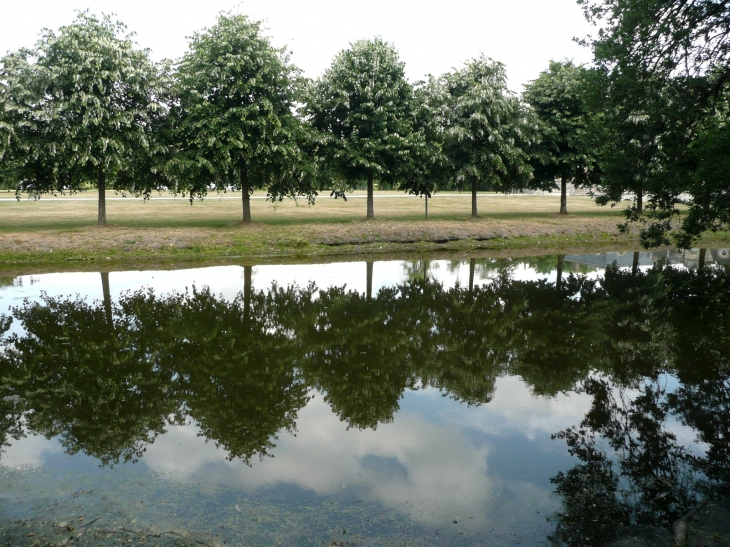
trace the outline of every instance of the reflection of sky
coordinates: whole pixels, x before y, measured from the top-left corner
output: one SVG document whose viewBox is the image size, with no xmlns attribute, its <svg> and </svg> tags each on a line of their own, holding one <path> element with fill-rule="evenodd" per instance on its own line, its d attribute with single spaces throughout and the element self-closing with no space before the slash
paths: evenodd
<svg viewBox="0 0 730 547">
<path fill-rule="evenodd" d="M 182 292 L 195 286 L 199 288 L 209 286 L 213 293 L 231 299 L 244 288 L 244 268 L 240 266 L 218 266 L 213 267 L 173 270 L 110 272 L 109 279 L 111 296 L 115 301 L 121 293 L 152 287 L 158 294 L 174 291 Z M 367 287 L 367 267 L 365 262 L 343 262 L 327 264 L 273 265 L 254 266 L 252 279 L 253 289 L 262 290 L 269 289 L 274 282 L 283 287 L 295 284 L 304 288 L 312 281 L 321 289 L 345 285 L 348 289 L 364 293 Z M 10 308 L 21 304 L 24 299 L 37 300 L 43 292 L 53 297 L 83 295 L 90 301 L 103 298 L 101 274 L 95 272 L 44 274 L 18 277 L 14 287 L 6 287 L 0 290 L 0 314 L 8 312 Z M 428 276 L 449 288 L 458 284 L 467 285 L 469 280 L 469 261 L 428 261 Z M 400 261 L 380 261 L 373 264 L 373 295 L 381 288 L 395 285 L 408 280 L 407 269 L 413 263 Z M 554 279 L 554 273 L 546 275 L 537 274 L 534 269 L 515 262 L 514 278 L 524 280 L 544 278 Z M 475 283 L 481 283 L 498 274 L 496 270 L 478 267 L 475 271 Z M 16 322 L 11 332 L 19 327 Z"/>
<path fill-rule="evenodd" d="M 151 286 L 156 292 L 183 291 L 194 286 L 200 287 L 209 286 L 213 292 L 231 299 L 243 289 L 244 269 L 240 266 L 218 266 L 176 270 L 110 272 L 109 277 L 112 298 L 116 299 L 120 293 Z M 275 282 L 280 286 L 297 285 L 303 288 L 313 281 L 320 288 L 325 289 L 334 286 L 343 286 L 362 293 L 366 290 L 366 262 L 343 262 L 341 263 L 289 265 L 262 265 L 253 267 L 253 288 L 260 290 L 267 289 Z M 24 298 L 37 299 L 43 291 L 51 296 L 84 295 L 90 300 L 103 298 L 100 274 L 95 272 L 70 272 L 17 277 L 15 287 L 0 287 L 0 313 L 7 313 L 9 308 L 20 304 Z M 469 260 L 458 261 L 434 260 L 428 262 L 428 277 L 450 288 L 458 284 L 467 285 L 469 280 Z M 407 271 L 413 263 L 401 261 L 378 261 L 373 264 L 373 294 L 381 288 L 395 285 L 408 279 Z M 555 282 L 556 270 L 540 274 L 530 265 L 514 260 L 509 269 L 512 279 L 523 281 L 543 279 Z M 475 283 L 483 283 L 499 274 L 498 267 L 490 267 L 489 261 L 480 260 L 475 269 Z M 602 278 L 602 270 L 594 270 L 585 274 L 592 279 Z M 563 274 L 566 278 L 570 271 L 570 265 L 567 261 Z M 420 265 L 414 268 L 414 274 L 421 275 L 422 269 Z M 641 266 L 642 271 L 651 266 Z"/>
<path fill-rule="evenodd" d="M 251 468 L 239 461 L 227 461 L 225 452 L 201 437 L 195 424 L 172 427 L 149 447 L 139 465 L 172 481 L 187 481 L 204 477 L 207 484 L 235 488 L 248 494 L 283 484 L 293 485 L 321 496 L 344 496 L 364 499 L 408 515 L 411 520 L 423 524 L 446 525 L 453 519 L 467 519 L 471 527 L 482 530 L 507 514 L 541 525 L 546 511 L 555 509 L 548 478 L 570 464 L 565 448 L 549 438 L 551 433 L 579 422 L 590 406 L 588 396 L 532 397 L 527 386 L 516 378 L 499 379 L 494 400 L 485 406 L 470 408 L 442 396 L 434 389 L 407 391 L 393 422 L 379 425 L 377 430 L 348 430 L 318 394 L 299 413 L 296 436 L 281 432 L 272 458 L 256 461 Z M 32 436 L 13 443 L 0 460 L 0 465 L 40 467 L 61 451 L 58 441 Z"/>
<path fill-rule="evenodd" d="M 149 447 L 138 468 L 164 474 L 169 482 L 205 478 L 206 483 L 235 488 L 250 495 L 282 484 L 293 485 L 321 496 L 349 495 L 374 502 L 408 515 L 415 522 L 445 525 L 453 519 L 466 519 L 479 530 L 508 518 L 523 522 L 544 521 L 535 515 L 556 508 L 548 478 L 571 465 L 563 442 L 550 440 L 550 434 L 580 423 L 590 406 L 590 396 L 558 394 L 554 397 L 533 397 L 528 386 L 517 377 L 498 378 L 493 400 L 484 406 L 470 408 L 444 397 L 435 389 L 407 391 L 393 422 L 381 425 L 374 431 L 348 430 L 318 394 L 299 414 L 296 436 L 281 432 L 273 457 L 248 467 L 239 461 L 228 462 L 225 453 L 199 436 L 195 424 L 171 428 Z M 172 271 L 112 272 L 109 276 L 112 299 L 127 291 L 150 287 L 159 293 L 205 286 L 231 300 L 243 288 L 244 270 L 237 265 Z M 257 266 L 253 268 L 254 289 L 267 289 L 275 281 L 279 286 L 316 284 L 321 288 L 346 285 L 349 290 L 366 291 L 366 262 L 349 262 L 332 264 Z M 0 289 L 0 314 L 27 298 L 36 300 L 43 290 L 51 296 L 84 295 L 90 300 L 103 298 L 100 273 L 64 273 L 21 277 L 19 286 Z M 7 468 L 40 468 L 59 458 L 63 450 L 58 440 L 32 436 L 14 442 L 0 457 L 0 466 Z M 427 274 L 447 287 L 469 284 L 469 262 L 430 261 Z M 405 281 L 411 262 L 379 261 L 373 266 L 373 291 Z M 510 269 L 513 280 L 555 280 L 556 270 L 543 274 L 515 260 Z M 692 430 L 671 418 L 666 426 L 687 446 L 695 439 Z M 499 272 L 481 260 L 475 271 L 475 283 L 485 283 Z M 664 378 L 670 391 L 677 386 L 674 377 Z M 587 276 L 600 279 L 603 271 L 591 271 Z M 82 455 L 62 458 L 79 461 Z"/>
</svg>

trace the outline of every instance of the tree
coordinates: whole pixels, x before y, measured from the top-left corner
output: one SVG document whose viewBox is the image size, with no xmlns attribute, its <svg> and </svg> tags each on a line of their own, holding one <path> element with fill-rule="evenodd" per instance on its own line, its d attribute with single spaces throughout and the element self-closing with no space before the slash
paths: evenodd
<svg viewBox="0 0 730 547">
<path fill-rule="evenodd" d="M 413 117 L 414 111 L 413 89 L 405 77 L 404 67 L 394 47 L 378 38 L 356 42 L 336 56 L 330 68 L 311 86 L 305 111 L 312 126 L 322 134 L 322 142 L 318 153 L 329 166 L 329 174 L 343 181 L 333 190 L 333 195 L 344 197 L 344 192 L 355 188 L 360 181 L 367 181 L 367 219 L 374 219 L 373 193 L 374 180 L 396 184 L 398 172 L 402 172 L 414 143 Z"/>
<path fill-rule="evenodd" d="M 679 247 L 688 247 L 706 230 L 715 230 L 730 221 L 730 205 L 726 197 L 728 185 L 726 171 L 722 165 L 725 155 L 717 154 L 726 144 L 723 139 L 727 134 L 720 104 L 726 101 L 730 79 L 730 3 L 716 0 L 690 0 L 686 1 L 660 0 L 649 2 L 638 0 L 579 0 L 588 20 L 602 27 L 596 37 L 588 37 L 584 42 L 592 47 L 596 64 L 614 80 L 636 73 L 642 77 L 635 86 L 640 89 L 648 82 L 654 82 L 666 97 L 666 107 L 660 114 L 667 130 L 660 140 L 665 171 L 651 193 L 648 205 L 649 224 L 642 228 L 642 242 L 646 247 L 670 244 L 670 234 Z M 682 222 L 677 222 L 681 211 L 675 206 L 678 199 L 686 200 L 689 193 L 689 213 Z M 719 122 L 720 132 L 710 129 Z M 635 215 L 628 220 L 640 220 Z M 719 168 L 705 168 L 714 164 Z"/>
<path fill-rule="evenodd" d="M 158 299 L 158 305 L 168 319 L 163 332 L 175 341 L 160 356 L 160 369 L 175 370 L 180 374 L 180 392 L 189 416 L 194 419 L 202 435 L 224 449 L 229 460 L 239 458 L 248 464 L 257 457 L 262 459 L 274 449 L 278 433 L 283 430 L 294 433 L 298 410 L 306 404 L 308 396 L 300 371 L 293 365 L 299 357 L 295 341 L 288 339 L 273 319 L 277 314 L 285 315 L 298 298 L 306 298 L 309 293 L 291 290 L 278 293 L 252 290 L 250 277 L 246 276 L 244 289 L 231 302 L 213 295 L 208 288 Z M 183 337 L 178 333 L 189 333 Z"/>
<path fill-rule="evenodd" d="M 636 218 L 644 213 L 644 194 L 651 191 L 657 178 L 663 178 L 665 171 L 662 159 L 662 137 L 666 130 L 666 125 L 661 113 L 666 107 L 666 96 L 655 81 L 640 77 L 635 73 L 608 76 L 603 70 L 595 70 L 590 75 L 589 107 L 593 112 L 588 129 L 600 171 L 598 186 L 600 193 L 595 201 L 601 205 L 619 202 L 627 191 L 634 194 L 634 203 L 627 211 L 628 218 Z"/>
<path fill-rule="evenodd" d="M 664 81 L 633 67 L 596 76 L 597 87 L 605 87 L 592 100 L 600 112 L 590 131 L 594 134 L 600 171 L 598 187 L 601 193 L 596 200 L 598 204 L 617 203 L 627 191 L 635 195 L 634 204 L 626 209 L 627 222 L 619 226 L 626 231 L 631 221 L 641 223 L 640 240 L 645 247 L 675 244 L 686 249 L 707 230 L 719 230 L 730 221 L 730 203 L 725 196 L 729 183 L 726 151 L 727 147 L 728 93 L 720 93 L 711 100 L 703 102 L 702 97 L 713 83 L 706 79 L 677 77 Z M 690 205 L 687 213 L 676 206 L 680 201 Z"/>
<path fill-rule="evenodd" d="M 682 189 L 692 196 L 689 210 L 683 219 L 680 229 L 675 234 L 674 240 L 680 247 L 689 248 L 701 235 L 705 231 L 718 231 L 730 224 L 730 198 L 727 193 L 730 188 L 730 160 L 727 153 L 730 148 L 730 85 L 725 90 L 713 99 L 708 105 L 709 111 L 706 115 L 700 117 L 691 133 L 692 139 L 682 149 L 687 152 L 681 156 L 684 161 L 680 167 L 679 179 L 684 183 Z M 671 230 L 671 226 L 665 226 L 666 231 Z"/>
<path fill-rule="evenodd" d="M 508 91 L 504 65 L 483 56 L 469 61 L 463 69 L 444 75 L 439 79 L 442 117 L 444 128 L 445 153 L 453 170 L 452 181 L 457 188 L 470 187 L 472 194 L 472 217 L 478 216 L 477 205 L 477 189 L 480 184 L 487 184 L 506 191 L 521 187 L 531 178 L 532 171 L 525 148 L 530 139 L 530 131 L 518 98 Z"/>
<path fill-rule="evenodd" d="M 540 121 L 541 129 L 541 139 L 533 158 L 536 182 L 553 187 L 555 179 L 560 178 L 561 203 L 560 214 L 567 214 L 567 182 L 572 181 L 575 186 L 590 184 L 591 171 L 594 167 L 594 160 L 592 156 L 586 131 L 589 115 L 585 99 L 586 87 L 586 69 L 569 61 L 561 62 L 551 61 L 548 70 L 543 72 L 527 86 L 523 97 L 531 106 Z"/>
<path fill-rule="evenodd" d="M 13 315 L 23 327 L 23 334 L 12 334 L 3 340 L 11 349 L 0 358 L 0 370 L 10 381 L 5 384 L 28 411 L 27 429 L 48 437 L 58 436 L 64 449 L 71 455 L 81 451 L 98 458 L 104 464 L 138 460 L 158 435 L 163 433 L 167 425 L 174 423 L 181 405 L 167 393 L 174 380 L 171 372 L 155 366 L 154 358 L 168 342 L 160 333 L 156 322 L 147 329 L 129 313 L 129 308 L 144 308 L 149 294 L 140 291 L 123 296 L 119 304 L 108 301 L 89 303 L 78 297 L 55 298 L 44 295 L 39 302 L 24 301 L 22 306 L 13 309 Z"/>
<path fill-rule="evenodd" d="M 405 163 L 400 170 L 399 177 L 399 189 L 411 194 L 424 197 L 425 209 L 425 218 L 428 219 L 428 201 L 434 193 L 448 184 L 450 172 L 448 159 L 444 152 L 444 134 L 440 106 L 442 102 L 439 96 L 440 90 L 436 80 L 432 76 L 427 83 L 419 82 L 414 90 L 414 132 L 412 138 L 413 145 Z"/>
<path fill-rule="evenodd" d="M 99 189 L 98 225 L 106 225 L 105 190 L 110 188 L 147 196 L 157 181 L 156 177 L 135 178 L 127 176 L 140 162 L 149 164 L 152 121 L 165 109 L 155 91 L 158 80 L 157 70 L 149 59 L 148 51 L 135 49 L 131 34 L 124 36 L 125 26 L 106 16 L 100 20 L 87 12 L 81 12 L 73 24 L 62 27 L 57 34 L 46 29 L 35 50 L 25 49 L 4 57 L 0 68 L 0 125 L 4 150 L 0 155 L 4 176 L 13 178 L 19 188 L 37 197 L 44 193 L 78 191 L 90 182 Z"/>
<path fill-rule="evenodd" d="M 680 71 L 688 76 L 702 76 L 719 69 L 718 90 L 730 79 L 730 3 L 720 0 L 654 0 L 650 2 L 643 0 L 578 0 L 588 20 L 601 26 L 597 37 L 585 41 L 592 46 L 597 62 L 621 67 L 640 66 L 655 74 L 667 77 Z"/>
<path fill-rule="evenodd" d="M 299 71 L 290 61 L 286 48 L 276 49 L 262 33 L 261 22 L 249 20 L 245 15 L 220 14 L 216 26 L 193 35 L 189 49 L 177 68 L 176 94 L 179 105 L 173 115 L 178 122 L 177 139 L 183 171 L 190 167 L 191 177 L 181 176 L 178 189 L 203 198 L 211 184 L 219 190 L 238 189 L 242 191 L 243 223 L 251 222 L 250 195 L 255 189 L 268 189 L 270 200 L 281 200 L 286 194 L 295 198 L 302 189 L 312 201 L 316 193 L 311 185 L 306 188 L 306 159 L 300 145 L 307 135 L 301 121 L 295 116 L 294 111 L 299 95 Z"/>
<path fill-rule="evenodd" d="M 376 429 L 379 424 L 392 422 L 404 390 L 415 383 L 411 360 L 409 331 L 404 328 L 404 322 L 396 320 L 389 322 L 401 310 L 407 310 L 407 305 L 399 309 L 396 289 L 381 290 L 374 298 L 340 288 L 319 291 L 317 298 L 307 305 L 308 311 L 295 330 L 300 345 L 301 367 L 308 384 L 324 393 L 324 400 L 332 407 L 332 411 L 350 427 L 361 429 Z"/>
</svg>

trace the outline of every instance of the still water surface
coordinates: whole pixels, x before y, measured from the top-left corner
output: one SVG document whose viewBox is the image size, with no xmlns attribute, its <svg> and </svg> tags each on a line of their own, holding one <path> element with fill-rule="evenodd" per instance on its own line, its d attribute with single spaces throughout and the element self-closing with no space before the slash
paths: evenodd
<svg viewBox="0 0 730 547">
<path fill-rule="evenodd" d="M 0 280 L 0 347 L 0 540 L 17 545 L 49 544 L 292 545 L 604 545 L 641 527 L 662 538 L 680 516 L 730 478 L 730 367 L 730 274 L 723 265 L 730 253 L 720 250 L 704 254 L 705 269 L 697 270 L 698 253 L 636 253 L 499 260 L 423 261 L 206 268 L 170 271 L 47 274 Z"/>
</svg>

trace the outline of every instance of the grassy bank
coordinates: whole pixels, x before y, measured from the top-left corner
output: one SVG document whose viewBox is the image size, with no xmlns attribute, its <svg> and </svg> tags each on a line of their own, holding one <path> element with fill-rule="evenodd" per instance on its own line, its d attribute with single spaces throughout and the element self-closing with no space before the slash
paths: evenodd
<svg viewBox="0 0 730 547">
<path fill-rule="evenodd" d="M 429 202 L 429 220 L 423 218 L 424 200 L 383 191 L 375 196 L 376 221 L 364 221 L 365 201 L 359 193 L 346 201 L 320 198 L 315 206 L 287 201 L 275 206 L 261 198 L 252 200 L 253 224 L 242 225 L 240 196 L 211 197 L 192 206 L 186 199 L 155 198 L 147 202 L 135 199 L 111 200 L 107 203 L 108 227 L 96 227 L 96 195 L 91 193 L 58 199 L 0 201 L 0 270 L 5 271 L 32 271 L 133 268 L 190 263 L 216 263 L 234 261 L 241 263 L 335 260 L 356 255 L 382 258 L 415 253 L 441 254 L 488 253 L 494 255 L 521 255 L 598 250 L 624 250 L 637 247 L 636 237 L 617 234 L 616 225 L 622 218 L 619 209 L 597 207 L 588 197 L 572 197 L 569 201 L 570 216 L 558 216 L 559 196 L 522 196 L 484 195 L 479 197 L 480 219 L 470 219 L 470 196 L 465 194 L 439 194 Z M 725 233 L 714 237 L 715 247 L 730 239 Z"/>
</svg>

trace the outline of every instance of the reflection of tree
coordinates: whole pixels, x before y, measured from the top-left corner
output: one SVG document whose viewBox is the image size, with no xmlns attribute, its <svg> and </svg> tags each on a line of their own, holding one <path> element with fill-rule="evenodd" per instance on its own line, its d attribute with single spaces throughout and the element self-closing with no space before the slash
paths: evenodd
<svg viewBox="0 0 730 547">
<path fill-rule="evenodd" d="M 593 397 L 592 407 L 580 425 L 559 432 L 556 437 L 566 441 L 570 453 L 581 461 L 575 467 L 551 479 L 563 500 L 564 512 L 558 515 L 554 542 L 571 545 L 604 545 L 621 532 L 621 528 L 605 525 L 617 523 L 629 528 L 644 525 L 667 528 L 695 504 L 699 496 L 713 495 L 714 488 L 730 479 L 730 382 L 728 378 L 728 338 L 730 293 L 727 289 L 730 270 L 679 271 L 660 265 L 645 273 L 634 269 L 622 273 L 616 267 L 608 269 L 600 289 L 593 295 L 595 315 L 602 319 L 603 328 L 595 338 L 598 350 L 595 365 L 606 376 L 585 378 L 582 389 Z M 705 453 L 692 453 L 678 443 L 668 424 L 673 417 L 693 428 L 706 448 Z M 678 388 L 668 391 L 665 372 L 681 380 Z"/>
<path fill-rule="evenodd" d="M 5 446 L 9 445 L 10 438 L 16 440 L 22 436 L 23 430 L 21 422 L 25 404 L 15 395 L 17 379 L 13 373 L 13 369 L 2 345 L 5 333 L 9 330 L 13 319 L 0 313 L 0 454 Z"/>
<path fill-rule="evenodd" d="M 382 289 L 374 300 L 357 293 L 335 288 L 319 292 L 317 300 L 312 302 L 305 320 L 298 325 L 297 338 L 301 343 L 302 367 L 309 383 L 325 393 L 325 398 L 337 415 L 351 427 L 362 428 L 376 428 L 379 423 L 390 422 L 399 405 L 404 388 L 413 384 L 412 364 L 408 351 L 410 334 L 394 316 L 394 309 L 399 308 L 394 289 Z"/>
<path fill-rule="evenodd" d="M 472 289 L 477 275 L 482 280 L 498 276 L 504 271 L 510 268 L 513 264 L 511 259 L 475 258 L 471 258 L 468 262 L 468 281 L 467 285 Z M 459 260 L 452 260 L 447 263 L 447 270 L 452 273 L 457 272 L 460 268 L 464 266 L 464 262 Z"/>
<path fill-rule="evenodd" d="M 730 483 L 730 379 L 726 373 L 695 383 L 685 383 L 668 396 L 672 412 L 681 417 L 682 422 L 696 431 L 698 440 L 708 446 L 705 457 L 696 460 L 696 466 L 707 478 L 711 486 Z"/>
<path fill-rule="evenodd" d="M 605 380 L 589 379 L 584 382 L 584 390 L 593 396 L 593 405 L 580 426 L 561 431 L 555 437 L 565 440 L 571 455 L 578 457 L 581 463 L 565 473 L 560 473 L 551 480 L 564 500 L 565 513 L 559 517 L 554 538 L 569 545 L 606 545 L 622 531 L 619 526 L 640 525 L 668 527 L 691 508 L 697 500 L 691 463 L 694 459 L 677 442 L 675 435 L 668 430 L 666 424 L 668 409 L 665 389 L 654 381 L 643 384 L 633 399 L 621 388 L 617 389 Z"/>
<path fill-rule="evenodd" d="M 630 385 L 646 377 L 655 378 L 657 374 L 667 369 L 666 365 L 671 359 L 669 348 L 673 346 L 674 331 L 669 316 L 672 306 L 670 288 L 662 269 L 655 269 L 646 274 L 623 271 L 614 266 L 607 269 L 600 288 L 593 297 L 593 315 L 601 324 L 591 339 L 596 349 L 593 366 L 601 370 L 623 385 Z"/>
<path fill-rule="evenodd" d="M 201 434 L 226 450 L 229 458 L 240 458 L 247 462 L 253 457 L 267 455 L 274 446 L 277 433 L 282 430 L 294 431 L 297 412 L 307 401 L 306 389 L 294 365 L 293 343 L 272 323 L 272 309 L 275 305 L 284 306 L 284 302 L 275 302 L 271 295 L 246 289 L 231 302 L 212 295 L 207 288 L 188 295 L 175 295 L 159 302 L 164 309 L 173 310 L 166 328 L 176 335 L 176 340 L 164 353 L 160 363 L 163 368 L 176 371 L 178 396 L 185 404 L 187 414 L 197 421 Z"/>
<path fill-rule="evenodd" d="M 537 281 L 519 281 L 512 278 L 510 263 L 484 262 L 500 272 L 487 285 L 445 287 L 421 275 L 375 294 L 296 287 L 253 290 L 250 267 L 244 270 L 244 289 L 231 301 L 214 295 L 207 289 L 159 296 L 150 291 L 131 292 L 114 301 L 105 287 L 103 301 L 90 303 L 78 298 L 44 298 L 13 310 L 23 334 L 0 335 L 5 350 L 0 353 L 0 434 L 8 442 L 27 430 L 59 438 L 69 452 L 83 451 L 105 462 L 136 459 L 166 426 L 193 417 L 202 435 L 225 450 L 228 457 L 248 461 L 272 453 L 277 433 L 295 430 L 297 415 L 312 389 L 320 390 L 335 414 L 351 428 L 373 428 L 392 420 L 405 390 L 429 386 L 471 406 L 490 402 L 500 375 L 519 375 L 537 395 L 549 396 L 577 388 L 593 397 L 592 409 L 581 423 L 558 434 L 579 463 L 552 479 L 566 509 L 556 522 L 555 542 L 598 544 L 620 525 L 665 525 L 692 504 L 698 490 L 729 479 L 730 429 L 730 271 L 708 268 L 686 272 L 661 266 L 646 271 L 609 268 L 600 283 L 573 274 Z M 668 429 L 667 421 L 675 418 L 696 430 L 708 453 L 688 455 Z M 666 391 L 668 373 L 680 380 L 680 387 Z"/>
<path fill-rule="evenodd" d="M 15 381 L 15 396 L 23 401 L 29 412 L 26 417 L 29 428 L 48 437 L 57 436 L 70 454 L 82 450 L 105 463 L 140 458 L 146 444 L 163 431 L 169 415 L 176 411 L 175 403 L 166 393 L 171 378 L 156 368 L 150 357 L 151 346 L 139 343 L 132 316 L 126 315 L 119 306 L 113 307 L 113 330 L 108 330 L 107 315 L 104 303 L 89 304 L 85 301 L 71 298 L 56 299 L 43 295 L 39 304 L 27 301 L 13 312 L 27 333 L 23 336 L 9 336 L 6 354 L 7 364 Z M 129 299 L 145 298 L 141 293 Z"/>
<path fill-rule="evenodd" d="M 510 322 L 503 314 L 503 305 L 498 296 L 500 283 L 496 281 L 491 284 L 470 289 L 458 286 L 446 292 L 436 285 L 430 286 L 436 291 L 432 298 L 433 322 L 431 352 L 423 351 L 425 367 L 422 376 L 425 383 L 443 390 L 453 398 L 471 404 L 486 403 L 492 399 L 496 378 L 503 372 L 508 359 L 505 353 L 504 334 Z"/>
<path fill-rule="evenodd" d="M 403 263 L 403 269 L 404 277 L 409 281 L 413 281 L 419 279 L 428 279 L 430 270 L 438 268 L 438 263 L 434 264 L 432 260 L 417 260 L 413 261 L 407 261 Z"/>
<path fill-rule="evenodd" d="M 510 282 L 505 286 L 503 299 L 515 310 L 517 320 L 512 323 L 511 365 L 510 372 L 519 375 L 531 386 L 534 393 L 544 395 L 554 395 L 559 392 L 572 389 L 580 379 L 588 373 L 595 358 L 594 338 L 600 326 L 600 318 L 593 313 L 592 296 L 595 290 L 595 283 L 572 275 L 558 283 L 551 284 L 546 281 L 526 282 Z"/>
</svg>

